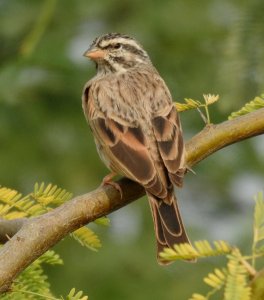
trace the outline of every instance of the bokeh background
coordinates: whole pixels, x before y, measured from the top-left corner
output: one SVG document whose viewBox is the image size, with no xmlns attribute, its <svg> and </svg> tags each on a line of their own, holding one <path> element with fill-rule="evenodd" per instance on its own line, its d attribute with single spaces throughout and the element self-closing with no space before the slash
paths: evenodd
<svg viewBox="0 0 264 300">
<path fill-rule="evenodd" d="M 96 36 L 108 32 L 121 32 L 134 36 L 142 43 L 171 90 L 175 100 L 180 102 L 186 97 L 202 100 L 202 93 L 218 93 L 221 100 L 210 109 L 212 121 L 216 123 L 225 120 L 229 114 L 264 91 L 264 2 L 260 0 L 191 0 L 135 1 L 123 0 L 79 1 L 63 0 L 0 0 L 0 184 L 26 193 L 32 191 L 35 182 L 51 182 L 78 195 L 96 188 L 108 172 L 98 158 L 90 131 L 83 116 L 80 97 L 84 83 L 95 74 L 95 66 L 81 55 Z M 185 300 L 194 292 L 206 292 L 201 278 L 211 269 L 221 263 L 221 259 L 205 260 L 192 264 L 177 262 L 168 267 L 159 267 L 156 262 L 152 220 L 146 199 L 142 199 L 110 215 L 111 225 L 108 229 L 92 225 L 101 238 L 104 247 L 98 252 L 91 252 L 67 237 L 55 247 L 64 260 L 66 265 L 45 270 L 51 278 L 52 289 L 56 295 L 65 294 L 73 287 L 83 290 L 92 299 L 176 299 Z M 190 173 L 186 177 L 184 189 L 177 191 L 183 216 L 191 239 L 224 239 L 245 249 L 250 248 L 253 208 L 253 195 L 264 188 L 263 177 L 264 137 L 257 137 L 219 151 L 195 167 L 196 175 Z M 186 139 L 199 132 L 205 124 L 195 110 L 180 114 Z"/>
</svg>

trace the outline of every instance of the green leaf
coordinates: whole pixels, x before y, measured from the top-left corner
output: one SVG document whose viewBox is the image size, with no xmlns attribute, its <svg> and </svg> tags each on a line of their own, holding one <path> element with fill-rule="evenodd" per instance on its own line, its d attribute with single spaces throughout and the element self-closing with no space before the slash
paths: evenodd
<svg viewBox="0 0 264 300">
<path fill-rule="evenodd" d="M 228 259 L 229 259 L 227 267 L 227 277 L 225 289 L 224 294 L 224 300 L 250 300 L 251 293 L 251 289 L 248 285 L 247 279 L 248 279 L 247 269 L 245 267 L 241 262 L 241 258 L 242 258 L 240 253 L 236 248 L 232 253 L 231 255 L 228 255 Z"/>
<path fill-rule="evenodd" d="M 94 223 L 98 224 L 96 225 L 109 226 L 110 224 L 110 219 L 108 217 L 104 216 L 104 217 L 99 218 L 94 221 Z"/>
<path fill-rule="evenodd" d="M 83 291 L 78 291 L 77 293 L 74 287 L 72 290 L 71 288 L 71 290 L 67 296 L 67 298 L 65 299 L 70 300 L 88 300 L 88 296 L 83 296 Z"/>
<path fill-rule="evenodd" d="M 259 242 L 264 240 L 264 205 L 263 196 L 262 192 L 259 192 L 254 198 L 255 202 L 254 219 L 254 228 L 253 233 L 254 231 L 253 238 L 253 247 L 252 245 L 253 256 L 258 252 L 259 254 L 259 249 L 257 249 L 258 244 Z M 255 259 L 253 257 L 253 265 Z"/>
<path fill-rule="evenodd" d="M 37 262 L 42 263 L 44 263 L 52 265 L 62 265 L 63 263 L 63 262 L 59 255 L 53 250 L 48 250 L 48 251 L 44 253 L 41 257 L 38 258 Z"/>
<path fill-rule="evenodd" d="M 40 185 L 36 182 L 34 189 L 34 193 L 31 194 L 31 197 L 40 204 L 45 206 L 52 205 L 56 207 L 57 206 L 71 199 L 72 195 L 73 194 L 68 192 L 64 189 L 60 188 L 55 185 L 49 184 L 45 187 L 45 184 L 42 182 Z"/>
<path fill-rule="evenodd" d="M 232 247 L 226 242 L 222 241 L 214 241 L 213 246 L 214 244 L 214 248 L 207 240 L 202 240 L 204 241 L 198 241 L 194 242 L 194 247 L 189 244 L 182 244 L 174 245 L 174 249 L 168 248 L 164 248 L 163 252 L 159 253 L 160 257 L 166 260 L 172 261 L 180 259 L 188 260 L 211 256 L 221 255 L 229 253 L 232 251 Z"/>
<path fill-rule="evenodd" d="M 238 117 L 249 113 L 256 110 L 264 107 L 264 94 L 263 94 L 260 96 L 256 97 L 239 110 L 235 112 L 231 113 L 231 115 L 227 118 L 230 120 L 234 119 Z"/>
<path fill-rule="evenodd" d="M 196 293 L 194 293 L 191 298 L 187 299 L 190 300 L 207 300 L 208 298 L 200 294 Z"/>
<path fill-rule="evenodd" d="M 197 109 L 203 107 L 208 106 L 214 103 L 219 100 L 219 95 L 204 94 L 203 96 L 204 98 L 205 103 L 203 103 L 197 100 L 194 100 L 190 98 L 184 98 L 185 103 L 175 102 L 176 109 L 180 112 L 192 109 Z"/>
<path fill-rule="evenodd" d="M 54 298 L 53 294 L 50 291 L 50 285 L 47 276 L 43 273 L 43 269 L 41 267 L 38 262 L 34 262 L 22 272 L 15 282 L 12 286 L 12 292 L 8 293 L 0 298 L 6 300 L 12 299 L 13 300 L 26 300 L 30 299 L 35 300 L 43 299 L 48 298 L 46 299 Z"/>
<path fill-rule="evenodd" d="M 7 205 L 3 217 L 7 219 L 15 218 L 17 217 L 15 213 L 13 212 L 23 212 L 23 216 L 32 216 L 40 214 L 44 212 L 45 211 L 42 206 L 41 206 L 34 201 L 30 199 L 29 195 L 26 196 L 22 198 L 22 195 L 16 191 L 6 188 L 1 188 L 0 191 L 0 202 Z"/>
<path fill-rule="evenodd" d="M 72 233 L 71 236 L 75 238 L 80 244 L 92 250 L 97 251 L 97 249 L 101 247 L 101 243 L 98 237 L 91 229 L 86 226 L 84 226 L 80 228 Z"/>
<path fill-rule="evenodd" d="M 69 192 L 54 185 L 50 184 L 46 185 L 43 183 L 40 184 L 36 183 L 33 192 L 23 197 L 22 195 L 15 190 L 9 189 L 4 187 L 0 187 L 0 212 L 2 218 L 9 219 L 36 216 L 40 215 L 69 200 L 73 196 Z M 57 264 L 63 264 L 62 259 L 53 250 L 49 250 L 40 257 L 24 270 L 12 285 L 12 292 L 10 292 L 1 297 L 1 299 L 8 300 L 29 300 L 49 299 L 58 300 L 52 294 L 50 290 L 50 286 L 48 282 L 47 277 L 44 273 L 42 267 L 43 263 L 52 265 Z M 81 244 L 93 250 L 97 250 L 101 245 L 99 238 L 95 234 L 92 230 L 86 227 L 82 227 L 72 234 Z M 83 291 L 75 292 L 75 289 L 67 299 L 74 300 L 87 300 L 88 296 L 83 296 Z M 97 222 L 105 225 L 109 223 L 108 218 L 102 218 Z"/>
<path fill-rule="evenodd" d="M 221 270 L 216 268 L 213 273 L 210 273 L 204 278 L 204 282 L 211 287 L 215 289 L 219 289 L 222 288 L 225 283 L 226 279 L 226 270 L 224 269 Z"/>
<path fill-rule="evenodd" d="M 175 105 L 178 112 L 180 112 L 192 109 L 202 107 L 200 106 L 204 106 L 203 105 L 200 101 L 191 99 L 189 98 L 184 98 L 185 103 L 176 102 Z"/>
</svg>

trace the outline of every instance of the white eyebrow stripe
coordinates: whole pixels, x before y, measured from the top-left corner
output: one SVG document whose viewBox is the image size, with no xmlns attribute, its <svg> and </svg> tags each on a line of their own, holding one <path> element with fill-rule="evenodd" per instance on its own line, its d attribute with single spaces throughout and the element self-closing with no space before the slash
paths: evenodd
<svg viewBox="0 0 264 300">
<path fill-rule="evenodd" d="M 117 38 L 115 38 L 108 40 L 102 40 L 99 44 L 102 48 L 106 47 L 111 44 L 113 43 L 117 44 L 118 43 L 126 45 L 129 45 L 134 47 L 139 50 L 143 50 L 142 49 L 138 43 L 131 39 L 128 39 L 121 37 Z"/>
</svg>

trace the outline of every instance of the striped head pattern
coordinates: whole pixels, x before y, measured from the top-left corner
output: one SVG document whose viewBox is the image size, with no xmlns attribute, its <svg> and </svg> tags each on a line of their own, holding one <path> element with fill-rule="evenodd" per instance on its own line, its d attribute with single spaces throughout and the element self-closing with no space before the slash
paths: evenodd
<svg viewBox="0 0 264 300">
<path fill-rule="evenodd" d="M 91 45 L 84 55 L 88 57 L 93 60 L 96 64 L 98 73 L 112 73 L 125 71 L 130 68 L 132 68 L 141 64 L 151 64 L 149 57 L 145 50 L 142 47 L 135 39 L 123 34 L 115 33 L 109 33 L 102 36 L 96 38 Z"/>
</svg>

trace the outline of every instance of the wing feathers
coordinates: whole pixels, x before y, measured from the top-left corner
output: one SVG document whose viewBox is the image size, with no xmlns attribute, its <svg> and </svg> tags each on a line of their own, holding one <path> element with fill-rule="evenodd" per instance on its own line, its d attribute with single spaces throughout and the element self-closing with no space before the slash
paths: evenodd
<svg viewBox="0 0 264 300">
<path fill-rule="evenodd" d="M 169 173 L 169 177 L 175 185 L 182 186 L 182 176 L 177 175 L 179 169 L 184 169 L 184 146 L 179 119 L 177 114 L 176 109 L 173 105 L 170 111 L 166 116 L 159 116 L 155 117 L 152 121 L 154 132 L 157 142 L 159 152 L 164 163 Z"/>
<path fill-rule="evenodd" d="M 148 154 L 146 151 L 133 148 L 125 143 L 120 139 L 115 145 L 110 148 L 110 150 L 117 159 L 119 163 L 123 165 L 126 169 L 136 177 L 139 182 L 146 183 L 150 180 L 149 179 L 154 177 L 154 170 L 152 162 L 148 156 Z"/>
<path fill-rule="evenodd" d="M 163 117 L 159 116 L 154 118 L 153 117 L 152 123 L 153 121 L 155 135 L 158 141 L 165 141 L 171 137 L 174 130 L 174 125 Z"/>
<path fill-rule="evenodd" d="M 101 138 L 105 141 L 103 142 L 109 145 L 114 145 L 116 142 L 117 137 L 114 133 L 113 130 L 110 129 L 109 126 L 106 125 L 105 119 L 101 118 L 98 118 L 97 121 L 98 126 L 98 130 L 99 130 L 101 134 Z"/>
<path fill-rule="evenodd" d="M 167 195 L 167 191 L 164 187 L 164 186 L 161 182 L 160 178 L 158 176 L 156 172 L 155 175 L 146 185 L 145 183 L 145 189 L 157 197 L 161 198 L 165 198 Z"/>
<path fill-rule="evenodd" d="M 93 121 L 94 127 L 101 140 L 112 154 L 116 162 L 115 164 L 119 168 L 121 173 L 129 177 L 142 184 L 149 192 L 158 197 L 163 198 L 167 196 L 167 188 L 160 178 L 148 148 L 146 140 L 140 127 L 128 127 L 108 118 L 98 118 Z"/>
</svg>

